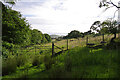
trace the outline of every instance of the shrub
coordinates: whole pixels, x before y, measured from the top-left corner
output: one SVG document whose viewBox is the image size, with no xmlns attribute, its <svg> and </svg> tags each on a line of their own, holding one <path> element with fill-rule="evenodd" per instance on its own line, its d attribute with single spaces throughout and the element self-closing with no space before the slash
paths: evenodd
<svg viewBox="0 0 120 80">
<path fill-rule="evenodd" d="M 7 58 L 7 60 L 3 60 L 2 63 L 2 73 L 3 77 L 5 75 L 7 75 L 16 71 L 17 66 L 15 57 L 11 57 Z"/>
<path fill-rule="evenodd" d="M 8 58 L 9 51 L 7 51 L 9 50 L 4 47 L 2 47 L 2 54 L 3 58 Z"/>
<path fill-rule="evenodd" d="M 40 60 L 40 55 L 34 55 L 32 63 L 33 66 L 39 66 L 41 64 L 42 60 Z"/>
<path fill-rule="evenodd" d="M 11 49 L 15 46 L 14 45 L 13 43 L 3 42 L 2 45 L 4 47 L 7 49 Z"/>
<path fill-rule="evenodd" d="M 64 64 L 62 63 L 58 63 L 60 64 L 53 65 L 50 73 L 52 74 L 49 74 L 49 77 L 52 78 L 60 78 L 64 77 L 65 73 L 64 75 L 65 71 L 64 68 Z"/>
<path fill-rule="evenodd" d="M 47 70 L 51 68 L 52 64 L 56 63 L 55 62 L 53 58 L 52 59 L 50 55 L 45 55 L 44 58 L 44 63 Z"/>
<path fill-rule="evenodd" d="M 67 56 L 65 59 L 65 61 L 64 66 L 66 71 L 71 71 L 72 66 L 72 62 L 70 56 Z"/>
<path fill-rule="evenodd" d="M 19 55 L 15 57 L 17 58 L 16 59 L 17 65 L 18 67 L 24 65 L 27 61 L 28 60 L 26 56 L 27 55 Z"/>
</svg>

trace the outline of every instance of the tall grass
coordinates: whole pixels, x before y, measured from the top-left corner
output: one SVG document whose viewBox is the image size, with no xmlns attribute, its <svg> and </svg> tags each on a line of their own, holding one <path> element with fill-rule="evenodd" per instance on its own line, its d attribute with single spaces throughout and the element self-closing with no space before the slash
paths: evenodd
<svg viewBox="0 0 120 80">
<path fill-rule="evenodd" d="M 35 49 L 32 49 L 32 47 L 29 47 L 30 51 L 26 53 L 23 51 L 25 53 L 20 52 L 21 55 L 8 55 L 8 58 L 3 59 L 3 74 L 8 76 L 11 77 L 10 74 L 13 73 L 12 77 L 22 73 L 23 71 L 23 74 L 16 77 L 26 77 L 26 73 L 27 73 L 27 77 L 46 78 L 68 78 L 114 78 L 119 77 L 120 70 L 119 65 L 120 67 L 119 62 L 120 60 L 118 56 L 120 55 L 118 54 L 120 51 L 120 50 L 109 50 L 100 48 L 98 49 L 92 49 L 92 50 L 86 47 L 85 46 L 86 42 L 86 38 L 80 38 L 79 40 L 77 39 L 73 39 L 73 41 L 70 41 L 69 39 L 69 50 L 56 57 L 52 58 L 51 57 L 51 52 L 44 51 L 40 50 L 36 50 L 36 54 L 34 53 Z M 98 36 L 100 37 L 95 37 L 89 38 L 89 42 L 99 44 L 99 43 L 102 39 L 102 36 Z M 59 41 L 55 43 L 57 45 L 61 47 L 66 47 L 67 45 L 67 41 L 65 40 L 61 41 Z M 26 69 L 25 65 L 28 64 Z M 50 46 L 51 44 L 52 43 L 47 44 Z M 28 49 L 22 49 L 26 51 Z M 107 35 L 105 39 L 107 40 Z M 46 44 L 45 44 L 46 46 L 48 45 Z M 35 46 L 37 46 L 36 44 Z M 41 55 L 40 53 L 41 51 Z"/>
<path fill-rule="evenodd" d="M 101 49 L 103 48 L 99 49 L 93 49 L 91 53 L 91 50 L 89 48 L 85 47 L 76 47 L 62 54 L 57 57 L 57 62 L 55 66 L 53 68 L 52 66 L 52 71 L 50 71 L 50 75 L 49 77 L 53 76 L 59 78 L 67 78 L 65 77 L 70 78 L 119 78 L 120 64 L 120 59 L 118 58 L 119 52 L 119 50 L 111 50 Z"/>
<path fill-rule="evenodd" d="M 2 60 L 2 73 L 3 77 L 5 75 L 7 75 L 16 71 L 17 67 L 17 65 L 15 57 L 12 56 L 12 57 L 7 58 L 7 60 Z"/>
</svg>

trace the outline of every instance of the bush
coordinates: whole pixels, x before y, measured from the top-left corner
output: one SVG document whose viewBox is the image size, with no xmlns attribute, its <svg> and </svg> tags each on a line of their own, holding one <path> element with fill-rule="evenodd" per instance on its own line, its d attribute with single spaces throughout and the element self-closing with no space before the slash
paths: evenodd
<svg viewBox="0 0 120 80">
<path fill-rule="evenodd" d="M 53 65 L 51 71 L 49 75 L 50 78 L 63 78 L 65 75 L 64 64 L 62 63 L 58 63 L 60 64 Z"/>
<path fill-rule="evenodd" d="M 39 56 L 41 55 L 34 55 L 32 63 L 33 66 L 39 66 L 42 62 L 42 57 Z"/>
<path fill-rule="evenodd" d="M 67 56 L 65 59 L 65 61 L 64 66 L 66 71 L 71 71 L 72 66 L 72 62 L 70 56 Z"/>
<path fill-rule="evenodd" d="M 9 51 L 7 51 L 9 50 L 4 47 L 2 47 L 2 55 L 3 57 L 1 58 L 8 58 Z"/>
<path fill-rule="evenodd" d="M 11 49 L 15 46 L 13 45 L 15 44 L 7 42 L 3 42 L 2 45 L 4 47 L 7 49 Z"/>
<path fill-rule="evenodd" d="M 10 57 L 8 58 L 6 59 L 8 60 L 3 60 L 2 63 L 2 73 L 3 77 L 5 75 L 7 75 L 16 71 L 17 67 L 16 61 L 15 57 Z"/>
<path fill-rule="evenodd" d="M 55 62 L 53 58 L 52 59 L 50 55 L 45 55 L 44 58 L 44 63 L 47 70 L 51 68 L 52 64 L 56 63 Z"/>
<path fill-rule="evenodd" d="M 27 58 L 26 55 L 18 55 L 16 58 L 17 65 L 18 67 L 23 65 L 27 62 Z"/>
</svg>

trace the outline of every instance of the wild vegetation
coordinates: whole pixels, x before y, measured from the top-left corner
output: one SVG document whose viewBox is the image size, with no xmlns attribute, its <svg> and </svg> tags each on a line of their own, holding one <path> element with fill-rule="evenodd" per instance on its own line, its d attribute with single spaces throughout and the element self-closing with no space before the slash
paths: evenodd
<svg viewBox="0 0 120 80">
<path fill-rule="evenodd" d="M 40 31 L 36 29 L 31 29 L 29 24 L 25 18 L 24 19 L 20 13 L 20 12 L 13 10 L 9 7 L 2 4 L 2 12 L 3 10 L 2 17 L 3 17 L 2 22 L 2 27 L 3 25 L 2 31 L 3 35 L 2 36 L 2 75 L 3 79 L 12 78 L 10 79 L 16 78 L 20 78 L 27 79 L 31 78 L 35 79 L 44 78 L 120 78 L 119 76 L 120 72 L 120 57 L 119 59 L 120 53 L 120 49 L 119 51 L 120 45 L 120 39 L 118 38 L 116 22 L 106 21 L 102 23 L 99 21 L 94 22 L 89 31 L 83 33 L 76 30 L 71 31 L 68 35 L 64 37 L 64 39 L 56 41 L 52 41 L 60 47 L 62 47 L 66 50 L 67 44 L 67 40 L 65 39 L 68 39 L 68 45 L 69 50 L 63 52 L 59 55 L 55 57 L 51 57 L 52 55 L 52 49 L 51 38 L 48 34 L 44 34 Z M 103 40 L 101 34 L 104 34 L 104 41 L 106 41 L 106 43 L 101 45 L 103 46 L 101 47 L 95 48 L 89 48 L 86 44 L 86 38 L 88 38 L 88 43 L 94 43 L 95 45 L 99 45 L 102 40 Z M 43 49 L 39 46 L 47 46 Z M 55 49 L 56 52 L 59 52 L 59 49 Z M 93 32 L 92 30 L 94 30 L 98 32 L 98 33 Z"/>
<path fill-rule="evenodd" d="M 20 12 L 13 10 L 8 6 L 5 6 L 3 3 L 2 5 L 2 46 L 4 50 L 3 51 L 6 49 L 7 50 L 5 51 L 10 50 L 16 47 L 28 46 L 34 44 L 39 44 L 46 43 L 51 41 L 51 38 L 48 34 L 44 34 L 40 31 L 36 29 L 30 29 L 30 25 L 25 18 L 23 18 L 21 14 L 20 13 Z M 2 55 L 6 55 L 5 52 L 3 52 L 4 54 Z"/>
<path fill-rule="evenodd" d="M 113 45 L 111 47 L 107 48 L 107 45 L 102 48 L 94 49 L 93 49 L 86 47 L 85 42 L 86 42 L 85 38 L 81 38 L 78 40 L 78 39 L 70 39 L 73 40 L 71 43 L 69 39 L 69 50 L 64 52 L 56 57 L 51 58 L 51 53 L 50 51 L 46 52 L 43 51 L 41 55 L 39 52 L 41 51 L 36 51 L 36 53 L 32 52 L 32 50 L 26 53 L 19 53 L 19 55 L 11 55 L 11 52 L 6 60 L 4 57 L 3 62 L 3 78 L 33 78 L 37 79 L 42 78 L 118 78 L 119 76 L 119 54 L 119 46 L 115 48 L 112 47 Z M 98 36 L 98 37 L 89 38 L 89 42 L 90 42 L 97 44 L 101 44 L 99 43 L 102 39 L 101 40 L 102 36 Z M 58 41 L 57 40 L 56 45 L 63 46 L 63 45 L 66 46 L 66 40 L 61 40 L 63 41 Z M 105 41 L 110 41 L 110 40 L 112 37 L 112 35 L 105 35 Z M 114 41 L 119 42 L 119 38 Z M 49 42 L 48 44 L 44 44 L 49 46 L 50 44 Z M 80 41 L 80 43 L 78 42 L 79 41 Z M 74 44 L 74 48 L 73 46 Z M 24 49 L 26 49 L 25 47 Z M 34 49 L 33 50 L 34 52 Z M 9 63 L 11 64 L 8 64 Z M 12 68 L 9 68 L 10 67 Z"/>
</svg>

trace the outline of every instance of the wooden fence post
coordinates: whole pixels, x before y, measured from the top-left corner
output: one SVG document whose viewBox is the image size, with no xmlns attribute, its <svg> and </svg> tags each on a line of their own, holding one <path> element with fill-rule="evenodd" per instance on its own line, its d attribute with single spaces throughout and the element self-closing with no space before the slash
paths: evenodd
<svg viewBox="0 0 120 80">
<path fill-rule="evenodd" d="M 68 49 L 68 38 L 67 40 L 67 51 Z"/>
<path fill-rule="evenodd" d="M 88 37 L 87 35 L 86 42 L 86 46 L 88 43 Z"/>
<path fill-rule="evenodd" d="M 52 42 L 52 57 L 54 54 L 54 42 Z"/>
<path fill-rule="evenodd" d="M 103 35 L 103 42 L 104 40 L 104 33 Z"/>
</svg>

